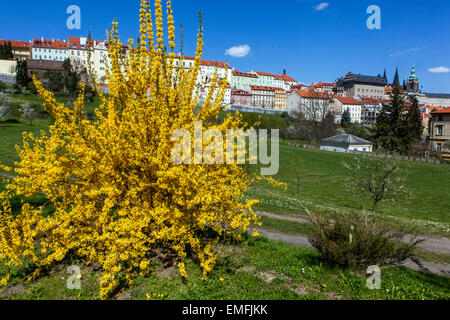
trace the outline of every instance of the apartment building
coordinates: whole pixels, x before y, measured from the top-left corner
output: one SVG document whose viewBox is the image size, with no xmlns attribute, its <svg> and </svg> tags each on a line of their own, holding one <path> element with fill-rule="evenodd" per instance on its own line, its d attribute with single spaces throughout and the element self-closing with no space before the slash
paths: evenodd
<svg viewBox="0 0 450 320">
<path fill-rule="evenodd" d="M 334 101 L 335 121 L 340 123 L 340 118 L 344 112 L 348 110 L 350 113 L 351 119 L 351 123 L 361 123 L 362 109 L 361 102 L 353 98 L 349 97 L 341 97 L 337 96 L 339 97 L 335 97 Z"/>
<path fill-rule="evenodd" d="M 57 40 L 49 40 L 43 38 L 39 39 L 33 39 L 31 46 L 31 58 L 35 60 L 55 61 L 59 61 L 64 62 L 68 57 L 68 42 L 64 40 L 63 41 Z"/>
<path fill-rule="evenodd" d="M 286 109 L 287 107 L 286 102 L 287 104 L 287 93 L 285 89 L 276 87 L 275 89 L 274 106 L 275 109 Z"/>
<path fill-rule="evenodd" d="M 296 112 L 300 112 L 304 113 L 306 119 L 310 120 L 321 121 L 325 117 L 327 113 L 333 111 L 333 106 L 330 100 L 330 96 L 326 93 L 322 92 L 318 92 L 311 90 L 293 90 L 287 97 L 287 103 L 286 103 L 289 114 L 292 114 Z"/>
<path fill-rule="evenodd" d="M 252 95 L 252 105 L 255 107 L 265 108 L 272 109 L 275 107 L 275 93 L 279 88 L 263 86 L 250 86 L 250 91 Z"/>
<path fill-rule="evenodd" d="M 246 106 L 251 107 L 252 105 L 252 95 L 251 93 L 244 90 L 236 89 L 238 90 L 232 90 L 231 93 L 231 105 Z"/>
<path fill-rule="evenodd" d="M 434 151 L 441 152 L 442 156 L 447 160 L 450 160 L 450 149 L 444 145 L 450 140 L 450 107 L 440 110 L 431 112 L 431 125 L 430 132 L 431 150 Z"/>
<path fill-rule="evenodd" d="M 258 75 L 251 73 L 244 73 L 237 70 L 233 70 L 235 71 L 232 71 L 231 82 L 231 86 L 233 90 L 237 90 L 241 88 L 246 87 L 253 85 L 258 85 L 258 79 L 259 81 Z"/>
<path fill-rule="evenodd" d="M 368 98 L 383 99 L 385 96 L 385 88 L 387 84 L 386 78 L 380 75 L 376 76 L 363 75 L 359 74 L 354 74 L 350 72 L 343 78 L 341 78 L 336 81 L 337 91 L 338 95 L 342 95 L 347 97 L 358 98 L 366 97 Z"/>
<path fill-rule="evenodd" d="M 360 99 L 361 103 L 361 123 L 366 126 L 370 126 L 376 124 L 377 119 L 379 115 L 381 112 L 383 105 L 383 101 L 380 99 L 366 98 L 362 98 Z"/>
</svg>

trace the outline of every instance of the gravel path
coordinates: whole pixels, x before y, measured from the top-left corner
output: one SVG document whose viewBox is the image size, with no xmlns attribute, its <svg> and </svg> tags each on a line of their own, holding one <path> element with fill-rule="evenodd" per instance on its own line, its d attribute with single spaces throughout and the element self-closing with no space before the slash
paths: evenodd
<svg viewBox="0 0 450 320">
<path fill-rule="evenodd" d="M 418 239 L 422 239 L 426 240 L 418 245 L 422 250 L 435 253 L 446 254 L 450 255 L 450 239 L 445 237 L 430 235 L 420 235 Z M 290 221 L 303 224 L 311 222 L 309 220 L 301 217 L 295 217 L 264 212 L 256 212 L 260 215 L 269 218 L 273 219 L 286 221 Z M 410 241 L 412 237 L 408 235 L 404 238 L 405 243 Z"/>
<path fill-rule="evenodd" d="M 409 259 L 399 265 L 416 271 L 427 272 L 438 275 L 450 277 L 450 265 L 424 261 L 417 259 Z M 271 240 L 284 242 L 295 246 L 308 247 L 312 247 L 307 237 L 300 235 L 291 235 L 272 230 L 266 230 L 262 228 L 257 228 L 261 235 Z M 450 254 L 450 240 L 444 237 L 440 238 L 436 236 L 420 236 L 426 240 L 421 245 L 422 250 L 439 253 Z M 262 212 L 257 212 L 259 215 L 274 219 L 297 222 L 298 223 L 309 223 L 306 219 L 287 216 L 282 216 L 270 213 Z M 411 239 L 409 235 L 404 241 Z"/>
</svg>

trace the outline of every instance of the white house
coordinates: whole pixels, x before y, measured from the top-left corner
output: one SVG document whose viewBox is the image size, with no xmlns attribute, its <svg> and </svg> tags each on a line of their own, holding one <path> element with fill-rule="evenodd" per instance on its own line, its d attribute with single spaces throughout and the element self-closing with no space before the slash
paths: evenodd
<svg viewBox="0 0 450 320">
<path fill-rule="evenodd" d="M 57 61 L 65 61 L 68 57 L 68 52 L 67 50 L 68 46 L 68 42 L 64 41 L 54 40 L 47 40 L 42 38 L 40 39 L 34 39 L 32 43 L 31 49 L 31 53 L 32 59 L 36 60 Z"/>
<path fill-rule="evenodd" d="M 300 111 L 304 113 L 306 119 L 310 120 L 321 121 L 326 115 L 330 111 L 332 111 L 332 106 L 330 102 L 330 96 L 323 92 L 317 92 L 310 90 L 294 90 L 288 94 L 286 106 L 288 110 L 289 114 Z"/>
<path fill-rule="evenodd" d="M 373 148 L 373 144 L 371 142 L 349 134 L 340 134 L 342 135 L 337 135 L 320 141 L 320 149 L 323 150 L 337 152 L 348 152 L 352 151 L 367 152 L 372 152 Z"/>
</svg>

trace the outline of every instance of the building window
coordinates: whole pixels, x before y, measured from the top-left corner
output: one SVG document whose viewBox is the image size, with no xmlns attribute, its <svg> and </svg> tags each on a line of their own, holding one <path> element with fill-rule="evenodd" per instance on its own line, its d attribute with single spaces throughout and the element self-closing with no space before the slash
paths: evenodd
<svg viewBox="0 0 450 320">
<path fill-rule="evenodd" d="M 436 149 L 437 151 L 441 151 L 442 147 L 442 144 L 440 143 L 438 143 Z"/>
<path fill-rule="evenodd" d="M 438 136 L 442 136 L 443 134 L 443 126 L 437 126 L 436 129 L 436 135 Z"/>
</svg>

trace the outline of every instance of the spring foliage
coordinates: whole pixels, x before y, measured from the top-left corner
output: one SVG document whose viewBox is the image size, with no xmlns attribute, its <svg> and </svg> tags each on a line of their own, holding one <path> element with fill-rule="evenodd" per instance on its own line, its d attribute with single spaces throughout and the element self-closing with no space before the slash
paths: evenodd
<svg viewBox="0 0 450 320">
<path fill-rule="evenodd" d="M 253 179 L 238 165 L 173 165 L 170 154 L 177 142 L 171 140 L 172 132 L 181 128 L 189 130 L 193 136 L 193 121 L 203 121 L 203 130 L 216 129 L 223 133 L 228 129 L 237 129 L 245 126 L 239 115 L 230 115 L 220 124 L 215 123 L 227 85 L 227 81 L 219 81 L 217 74 L 213 77 L 210 93 L 197 115 L 193 111 L 198 102 L 196 84 L 202 55 L 203 37 L 201 20 L 194 65 L 189 69 L 176 66 L 174 23 L 170 0 L 167 3 L 167 40 L 163 32 L 163 9 L 160 0 L 156 0 L 153 15 L 148 1 L 142 1 L 140 12 L 140 36 L 136 43 L 132 38 L 128 42 L 128 51 L 125 55 L 118 33 L 118 24 L 114 21 L 108 35 L 110 63 L 107 73 L 110 94 L 106 96 L 96 87 L 102 103 L 95 111 L 96 117 L 92 122 L 86 119 L 84 111 L 84 84 L 73 107 L 68 107 L 56 101 L 53 94 L 45 89 L 37 79 L 33 80 L 47 110 L 55 120 L 48 133 L 42 131 L 39 136 L 24 132 L 23 147 L 17 149 L 21 158 L 14 171 L 18 177 L 7 186 L 8 191 L 2 194 L 0 226 L 0 259 L 11 265 L 21 265 L 25 259 L 32 260 L 38 268 L 33 276 L 37 276 L 41 270 L 70 256 L 75 256 L 85 263 L 101 263 L 100 296 L 105 299 L 118 285 L 119 279 L 126 279 L 129 284 L 136 275 L 144 275 L 150 272 L 148 254 L 159 247 L 169 248 L 178 254 L 180 274 L 187 276 L 184 263 L 188 253 L 196 254 L 206 276 L 212 269 L 216 259 L 215 245 L 220 237 L 225 235 L 238 236 L 258 219 L 252 208 L 256 201 L 245 201 L 242 197 Z M 13 195 L 32 196 L 40 192 L 44 192 L 55 209 L 53 214 L 43 216 L 41 207 L 34 207 L 24 203 L 19 214 L 13 216 L 8 199 Z M 203 149 L 212 142 L 203 141 Z"/>
</svg>

